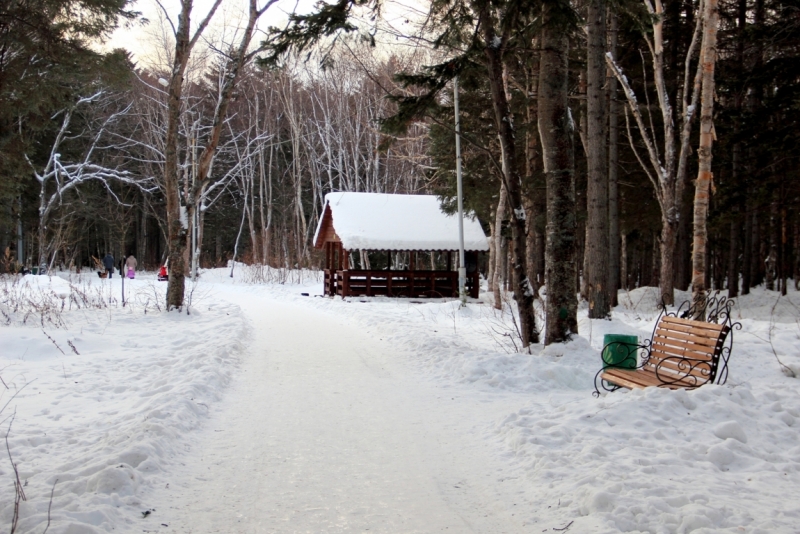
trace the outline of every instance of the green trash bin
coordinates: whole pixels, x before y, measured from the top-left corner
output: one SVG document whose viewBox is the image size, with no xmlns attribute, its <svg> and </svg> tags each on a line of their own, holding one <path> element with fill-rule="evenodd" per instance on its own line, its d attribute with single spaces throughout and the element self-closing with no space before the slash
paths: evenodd
<svg viewBox="0 0 800 534">
<path fill-rule="evenodd" d="M 38 275 L 38 267 L 32 267 L 31 272 L 31 274 L 36 275 Z"/>
<path fill-rule="evenodd" d="M 611 366 L 622 368 L 632 369 L 636 368 L 637 362 L 638 336 L 611 334 L 606 334 L 604 337 L 604 349 L 602 354 L 603 364 L 603 368 Z"/>
</svg>

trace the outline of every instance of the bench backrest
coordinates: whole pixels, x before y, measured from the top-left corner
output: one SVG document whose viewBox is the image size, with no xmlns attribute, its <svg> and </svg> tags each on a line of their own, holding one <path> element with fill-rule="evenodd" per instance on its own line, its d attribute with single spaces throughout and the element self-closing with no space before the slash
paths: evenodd
<svg viewBox="0 0 800 534">
<path fill-rule="evenodd" d="M 723 324 L 715 324 L 663 315 L 654 332 L 649 359 L 646 366 L 656 373 L 659 379 L 666 383 L 673 383 L 688 387 L 696 387 L 715 380 L 719 360 L 730 326 Z"/>
</svg>

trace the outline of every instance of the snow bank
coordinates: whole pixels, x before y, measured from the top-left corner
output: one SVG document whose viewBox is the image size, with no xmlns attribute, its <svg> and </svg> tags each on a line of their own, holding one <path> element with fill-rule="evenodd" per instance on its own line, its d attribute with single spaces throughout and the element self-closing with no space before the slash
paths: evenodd
<svg viewBox="0 0 800 534">
<path fill-rule="evenodd" d="M 51 293 L 59 299 L 65 299 L 69 297 L 71 293 L 71 288 L 69 282 L 57 276 L 41 276 L 28 274 L 22 277 L 20 283 L 23 288 L 30 292 Z"/>
<path fill-rule="evenodd" d="M 162 471 L 184 451 L 186 433 L 201 424 L 228 382 L 250 331 L 238 307 L 196 295 L 191 315 L 155 312 L 151 299 L 163 299 L 164 286 L 156 286 L 148 276 L 126 281 L 127 307 L 121 308 L 121 279 L 66 281 L 57 277 L 35 276 L 22 279 L 26 292 L 50 290 L 69 302 L 70 290 L 89 294 L 93 289 L 113 300 L 105 307 L 65 307 L 58 323 L 14 322 L 9 326 L 0 326 L 0 375 L 10 389 L 0 391 L 0 407 L 16 394 L 3 415 L 3 435 L 9 426 L 8 414 L 16 412 L 8 441 L 28 499 L 21 504 L 19 532 L 41 531 L 47 522 L 50 492 L 55 484 L 49 533 L 117 531 L 143 517 L 140 497 L 162 481 Z M 12 470 L 7 460 L 0 463 L 0 523 L 8 526 L 13 512 Z"/>
<path fill-rule="evenodd" d="M 577 525 L 601 525 L 606 531 L 631 532 L 722 532 L 790 532 L 800 519 L 800 507 L 791 496 L 797 490 L 800 472 L 800 427 L 796 423 L 800 408 L 795 387 L 763 392 L 750 386 L 729 387 L 707 386 L 690 392 L 652 389 L 608 395 L 595 402 L 571 402 L 564 397 L 532 402 L 500 422 L 495 429 L 515 455 L 515 466 L 534 482 L 529 493 L 534 507 L 530 521 L 542 522 L 548 514 L 565 521 L 581 518 Z"/>
</svg>

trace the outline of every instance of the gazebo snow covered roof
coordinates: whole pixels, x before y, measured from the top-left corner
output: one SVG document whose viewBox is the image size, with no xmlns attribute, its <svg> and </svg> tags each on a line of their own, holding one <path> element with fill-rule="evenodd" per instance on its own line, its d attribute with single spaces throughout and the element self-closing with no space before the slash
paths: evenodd
<svg viewBox="0 0 800 534">
<path fill-rule="evenodd" d="M 314 246 L 321 249 L 327 241 L 340 241 L 344 250 L 354 250 L 433 251 L 459 250 L 457 215 L 448 215 L 442 211 L 437 197 L 433 195 L 415 195 L 345 192 L 332 192 L 325 195 L 325 207 L 314 237 Z M 465 251 L 489 251 L 489 244 L 480 224 L 475 217 L 464 217 L 464 237 Z"/>
</svg>

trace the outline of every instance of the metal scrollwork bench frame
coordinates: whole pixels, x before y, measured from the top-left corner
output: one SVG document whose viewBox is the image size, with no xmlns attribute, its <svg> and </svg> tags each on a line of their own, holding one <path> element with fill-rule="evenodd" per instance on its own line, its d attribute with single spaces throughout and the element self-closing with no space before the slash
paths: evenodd
<svg viewBox="0 0 800 534">
<path fill-rule="evenodd" d="M 622 387 L 631 388 L 660 387 L 674 389 L 693 389 L 708 383 L 725 384 L 728 374 L 728 364 L 733 344 L 733 330 L 741 330 L 741 323 L 732 321 L 731 314 L 734 302 L 718 293 L 699 303 L 686 302 L 671 312 L 663 304 L 651 338 L 638 345 L 613 342 L 604 347 L 603 354 L 609 349 L 623 356 L 613 363 L 608 363 L 596 374 L 594 395 L 599 396 L 602 391 L 613 391 Z M 692 317 L 705 317 L 705 321 L 693 320 Z"/>
</svg>

